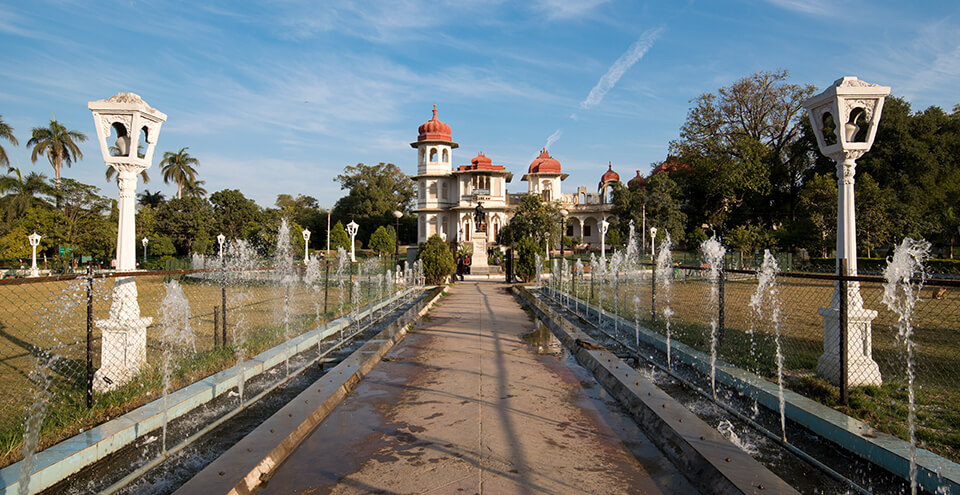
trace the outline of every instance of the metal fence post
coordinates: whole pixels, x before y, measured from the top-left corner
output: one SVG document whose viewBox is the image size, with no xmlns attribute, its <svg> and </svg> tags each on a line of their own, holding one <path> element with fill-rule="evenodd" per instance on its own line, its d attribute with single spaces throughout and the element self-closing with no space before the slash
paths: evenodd
<svg viewBox="0 0 960 495">
<path fill-rule="evenodd" d="M 213 327 L 214 347 L 220 347 L 219 338 L 220 306 L 214 306 L 213 311 Z"/>
<path fill-rule="evenodd" d="M 652 262 L 651 267 L 652 271 L 651 296 L 651 320 L 654 321 L 656 320 L 656 287 L 657 281 L 656 264 Z"/>
<path fill-rule="evenodd" d="M 93 328 L 94 324 L 93 317 L 93 271 L 92 262 L 87 265 L 87 281 L 86 288 L 87 304 L 86 327 L 86 408 L 92 408 L 93 402 L 93 387 L 95 370 L 93 368 Z"/>
<path fill-rule="evenodd" d="M 724 340 L 725 320 L 725 259 L 721 259 L 718 274 L 718 310 L 717 347 L 721 346 Z"/>
<path fill-rule="evenodd" d="M 839 316 L 838 320 L 840 341 L 839 357 L 840 365 L 840 377 L 839 381 L 841 401 L 846 405 L 848 402 L 848 345 L 848 299 L 846 274 L 847 272 L 847 260 L 841 258 L 840 263 L 840 273 L 838 277 L 839 291 Z"/>
</svg>

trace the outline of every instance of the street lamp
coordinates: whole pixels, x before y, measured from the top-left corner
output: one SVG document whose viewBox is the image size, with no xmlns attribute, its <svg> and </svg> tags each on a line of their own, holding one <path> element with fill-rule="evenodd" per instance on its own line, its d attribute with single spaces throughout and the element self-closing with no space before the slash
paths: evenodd
<svg viewBox="0 0 960 495">
<path fill-rule="evenodd" d="M 395 236 L 396 234 L 395 245 L 395 258 L 399 261 L 399 247 L 400 243 L 399 236 L 399 221 L 403 214 L 400 210 L 393 211 L 393 216 L 395 217 L 396 221 Z"/>
<path fill-rule="evenodd" d="M 357 232 L 359 225 L 352 220 L 346 225 L 348 235 L 350 236 L 351 242 L 351 262 L 356 262 L 355 255 L 355 236 Z"/>
<path fill-rule="evenodd" d="M 35 232 L 28 236 L 27 237 L 30 245 L 32 249 L 32 262 L 29 277 L 38 277 L 39 273 L 36 262 L 36 253 L 39 242 L 42 237 Z"/>
<path fill-rule="evenodd" d="M 138 175 L 152 166 L 152 159 L 161 127 L 168 116 L 151 107 L 134 93 L 122 92 L 108 99 L 89 102 L 88 109 L 92 112 L 103 161 L 117 171 L 119 191 L 118 209 L 119 213 L 116 255 L 118 272 L 131 271 L 136 268 L 135 253 L 135 192 Z M 101 368 L 95 373 L 94 388 L 99 391 L 108 391 L 125 384 L 140 373 L 146 359 L 146 328 L 153 322 L 151 317 L 141 317 L 137 297 L 136 283 L 134 277 L 118 277 L 115 282 L 108 318 L 95 322 L 102 332 L 101 349 Z M 115 135 L 113 146 L 106 141 L 111 135 Z M 116 155 L 111 151 L 115 145 Z"/>
<path fill-rule="evenodd" d="M 149 240 L 147 237 L 145 237 L 141 239 L 141 243 L 143 248 L 143 262 L 145 263 L 147 255 L 147 247 Z"/>
<path fill-rule="evenodd" d="M 656 227 L 650 227 L 651 247 L 651 261 L 655 268 L 656 259 L 655 261 L 655 253 L 656 249 L 655 242 L 657 231 Z"/>
<path fill-rule="evenodd" d="M 308 245 L 311 234 L 310 229 L 305 229 L 301 232 L 305 243 L 304 250 L 304 263 L 308 262 Z"/>
<path fill-rule="evenodd" d="M 605 260 L 605 237 L 610 224 L 604 219 L 599 222 L 599 227 L 601 238 L 601 258 Z"/>
<path fill-rule="evenodd" d="M 225 237 L 222 233 L 217 236 L 217 240 L 219 245 L 219 258 L 223 259 L 223 248 L 225 241 Z"/>
<path fill-rule="evenodd" d="M 856 160 L 870 149 L 875 137 L 885 97 L 891 88 L 861 81 L 854 77 L 842 77 L 821 93 L 810 98 L 804 102 L 821 153 L 837 162 L 838 192 L 838 229 L 836 249 L 836 273 L 845 276 L 857 276 L 855 211 L 854 206 L 854 181 Z M 840 310 L 841 298 L 839 281 L 837 280 L 830 307 L 817 310 L 824 319 L 824 353 L 819 357 L 817 369 L 819 374 L 839 385 L 846 381 L 848 386 L 878 385 L 882 383 L 878 365 L 872 358 L 871 339 L 871 322 L 877 315 L 876 311 L 864 308 L 858 282 L 848 282 L 846 291 L 847 309 L 846 328 L 840 329 Z M 846 377 L 841 376 L 840 348 L 842 335 L 847 335 L 847 358 Z"/>
</svg>

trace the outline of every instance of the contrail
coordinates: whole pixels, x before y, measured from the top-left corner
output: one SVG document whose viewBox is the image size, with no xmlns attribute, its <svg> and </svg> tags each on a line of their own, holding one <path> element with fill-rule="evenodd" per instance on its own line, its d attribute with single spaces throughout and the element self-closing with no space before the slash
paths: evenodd
<svg viewBox="0 0 960 495">
<path fill-rule="evenodd" d="M 586 99 L 580 104 L 581 108 L 586 109 L 594 106 L 601 102 L 606 93 L 611 90 L 626 71 L 644 56 L 664 29 L 664 27 L 645 31 L 633 45 L 612 64 L 608 70 L 591 90 Z"/>
<path fill-rule="evenodd" d="M 554 133 L 549 136 L 544 147 L 545 149 L 549 149 L 553 143 L 555 143 L 560 137 L 562 133 L 562 129 L 557 129 Z"/>
</svg>

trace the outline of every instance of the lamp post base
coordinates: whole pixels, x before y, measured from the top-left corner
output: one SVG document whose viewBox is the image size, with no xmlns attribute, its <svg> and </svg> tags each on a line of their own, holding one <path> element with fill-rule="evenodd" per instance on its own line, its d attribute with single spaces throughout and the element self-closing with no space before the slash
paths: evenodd
<svg viewBox="0 0 960 495">
<path fill-rule="evenodd" d="M 101 331 L 101 365 L 94 377 L 94 389 L 99 392 L 105 392 L 113 390 L 130 381 L 140 373 L 146 360 L 146 329 L 152 322 L 152 318 L 140 316 L 135 279 L 131 277 L 118 278 L 113 290 L 113 298 L 108 318 L 96 321 L 96 325 Z"/>
<path fill-rule="evenodd" d="M 851 303 L 848 312 L 846 329 L 847 337 L 847 383 L 849 387 L 872 385 L 878 386 L 882 384 L 882 380 L 878 365 L 872 358 L 872 335 L 871 322 L 878 316 L 878 312 Z M 829 308 L 819 308 L 818 312 L 824 319 L 824 351 L 817 362 L 817 374 L 839 386 L 841 375 L 840 346 L 841 338 L 838 308 Z"/>
</svg>

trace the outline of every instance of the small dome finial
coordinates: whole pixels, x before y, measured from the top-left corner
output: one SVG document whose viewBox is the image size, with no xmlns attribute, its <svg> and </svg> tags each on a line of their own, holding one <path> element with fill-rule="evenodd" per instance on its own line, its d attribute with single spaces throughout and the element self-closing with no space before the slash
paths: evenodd
<svg viewBox="0 0 960 495">
<path fill-rule="evenodd" d="M 436 120 L 437 118 L 437 112 L 436 103 L 434 103 L 433 106 L 433 119 Z"/>
</svg>

